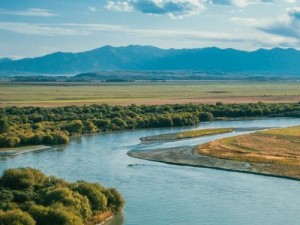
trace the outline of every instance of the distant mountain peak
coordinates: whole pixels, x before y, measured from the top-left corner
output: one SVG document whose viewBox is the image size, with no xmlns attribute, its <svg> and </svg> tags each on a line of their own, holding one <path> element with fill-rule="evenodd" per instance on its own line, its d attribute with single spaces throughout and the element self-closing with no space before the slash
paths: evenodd
<svg viewBox="0 0 300 225">
<path fill-rule="evenodd" d="M 246 73 L 269 74 L 300 74 L 300 51 L 290 48 L 259 49 L 255 51 L 246 51 L 229 48 L 223 49 L 217 47 L 213 47 L 189 49 L 163 49 L 152 46 L 133 45 L 117 47 L 107 45 L 99 48 L 83 52 L 76 53 L 64 52 L 57 52 L 40 57 L 17 60 L 13 60 L 6 58 L 0 59 L 0 74 L 21 74 L 25 73 L 50 74 L 71 74 L 99 71 L 136 70 L 195 70 L 203 72 Z"/>
</svg>

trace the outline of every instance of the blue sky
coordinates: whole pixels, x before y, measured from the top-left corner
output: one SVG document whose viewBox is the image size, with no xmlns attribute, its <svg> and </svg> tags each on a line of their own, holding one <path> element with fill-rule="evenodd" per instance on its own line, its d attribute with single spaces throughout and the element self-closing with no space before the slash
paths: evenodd
<svg viewBox="0 0 300 225">
<path fill-rule="evenodd" d="M 137 45 L 151 45 L 163 48 L 197 48 L 215 46 L 222 48 L 233 48 L 245 50 L 252 50 L 260 48 L 287 47 L 300 48 L 300 0 L 0 0 L 0 57 L 9 57 L 13 58 L 34 57 L 58 51 L 71 52 L 77 52 L 97 48 L 104 45 L 123 46 L 132 44 Z"/>
</svg>

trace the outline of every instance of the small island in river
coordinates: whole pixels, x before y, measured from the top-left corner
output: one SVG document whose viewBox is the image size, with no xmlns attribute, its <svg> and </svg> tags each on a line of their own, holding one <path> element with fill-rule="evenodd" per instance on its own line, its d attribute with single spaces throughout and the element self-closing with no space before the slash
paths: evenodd
<svg viewBox="0 0 300 225">
<path fill-rule="evenodd" d="M 196 146 L 186 146 L 164 149 L 158 149 L 143 151 L 133 151 L 127 152 L 130 156 L 143 159 L 181 165 L 186 165 L 203 167 L 242 172 L 252 173 L 300 180 L 300 126 L 294 127 L 259 131 L 249 134 L 215 140 L 211 142 Z"/>
<path fill-rule="evenodd" d="M 182 132 L 176 133 L 172 133 L 157 135 L 147 137 L 143 137 L 139 139 L 143 142 L 141 143 L 147 143 L 165 141 L 163 142 L 174 141 L 184 139 L 194 138 L 211 135 L 231 132 L 234 130 L 231 128 L 217 128 L 213 129 L 200 129 Z"/>
</svg>

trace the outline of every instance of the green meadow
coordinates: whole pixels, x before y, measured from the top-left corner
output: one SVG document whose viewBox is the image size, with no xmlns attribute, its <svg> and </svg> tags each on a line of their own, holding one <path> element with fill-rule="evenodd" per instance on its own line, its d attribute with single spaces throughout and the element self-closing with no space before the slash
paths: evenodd
<svg viewBox="0 0 300 225">
<path fill-rule="evenodd" d="M 48 82 L 42 83 L 16 83 L 4 82 L 0 83 L 0 106 L 23 106 L 30 105 L 52 107 L 50 106 L 70 105 L 99 104 L 103 103 L 115 105 L 141 104 L 192 103 L 213 103 L 217 102 L 232 103 L 245 103 L 262 101 L 263 102 L 296 102 L 300 101 L 300 82 L 290 82 L 292 81 L 276 82 L 226 81 L 173 81 L 161 82 L 115 82 L 73 83 L 63 82 L 52 83 Z"/>
</svg>

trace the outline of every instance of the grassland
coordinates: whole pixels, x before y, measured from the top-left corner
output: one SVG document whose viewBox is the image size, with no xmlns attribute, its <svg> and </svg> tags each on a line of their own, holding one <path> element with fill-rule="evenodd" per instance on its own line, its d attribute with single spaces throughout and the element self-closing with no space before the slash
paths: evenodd
<svg viewBox="0 0 300 225">
<path fill-rule="evenodd" d="M 204 136 L 217 134 L 226 133 L 233 131 L 233 129 L 231 128 L 216 128 L 214 129 L 205 129 L 193 130 L 184 132 L 174 133 L 164 134 L 146 137 L 142 137 L 141 140 L 143 143 L 150 142 L 154 142 L 165 141 L 163 142 L 170 141 L 174 141 L 178 140 L 183 139 L 195 138 Z"/>
<path fill-rule="evenodd" d="M 203 155 L 223 159 L 249 163 L 253 166 L 262 169 L 267 172 L 272 174 L 285 176 L 300 179 L 300 126 L 297 127 L 274 129 L 266 131 L 260 131 L 250 134 L 222 139 L 201 145 L 196 147 L 196 153 Z"/>
<path fill-rule="evenodd" d="M 266 102 L 300 102 L 300 82 L 288 82 L 290 81 L 278 82 L 224 81 L 171 81 L 169 82 L 157 82 L 99 83 L 52 83 L 48 82 L 42 83 L 14 83 L 4 82 L 0 83 L 0 107 L 13 106 L 44 106 L 48 107 L 66 105 L 71 105 L 98 104 L 103 103 L 115 105 L 144 104 L 149 104 L 197 103 L 214 103 L 220 101 L 226 103 L 255 103 L 259 101 Z"/>
</svg>

